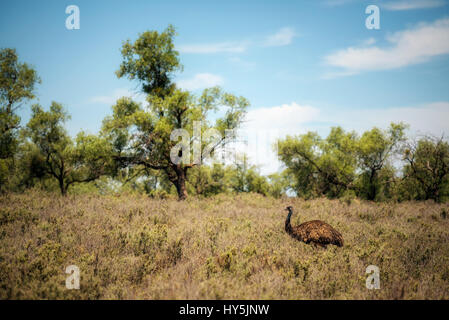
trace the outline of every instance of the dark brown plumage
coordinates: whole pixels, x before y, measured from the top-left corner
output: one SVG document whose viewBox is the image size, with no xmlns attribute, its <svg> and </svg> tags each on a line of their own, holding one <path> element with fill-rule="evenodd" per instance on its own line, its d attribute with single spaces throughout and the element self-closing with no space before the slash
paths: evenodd
<svg viewBox="0 0 449 320">
<path fill-rule="evenodd" d="M 307 244 L 311 243 L 320 246 L 325 247 L 329 244 L 335 245 L 342 248 L 344 242 L 341 234 L 331 226 L 323 221 L 317 220 L 309 221 L 301 224 L 297 226 L 291 226 L 290 219 L 293 213 L 293 209 L 290 205 L 285 209 L 289 211 L 285 224 L 285 231 L 289 234 L 294 238 Z"/>
</svg>

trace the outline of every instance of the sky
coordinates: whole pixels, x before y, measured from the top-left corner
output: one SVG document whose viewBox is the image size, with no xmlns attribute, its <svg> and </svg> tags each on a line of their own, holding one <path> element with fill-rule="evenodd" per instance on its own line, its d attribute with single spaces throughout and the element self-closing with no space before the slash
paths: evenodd
<svg viewBox="0 0 449 320">
<path fill-rule="evenodd" d="M 341 125 L 344 129 L 362 132 L 376 126 L 384 129 L 392 122 L 404 121 L 410 125 L 409 135 L 430 134 L 440 136 L 449 134 L 449 0 L 279 0 L 175 1 L 135 0 L 123 1 L 1 0 L 0 5 L 0 48 L 11 47 L 16 49 L 20 60 L 33 65 L 42 80 L 36 91 L 36 98 L 23 106 L 19 111 L 23 125 L 29 120 L 31 104 L 38 103 L 47 109 L 53 100 L 62 103 L 72 116 L 66 127 L 72 136 L 81 130 L 97 133 L 105 116 L 111 114 L 111 107 L 120 96 L 129 96 L 144 103 L 138 83 L 116 77 L 115 73 L 121 62 L 120 47 L 126 39 L 136 40 L 139 33 L 149 30 L 163 31 L 169 24 L 174 25 L 178 34 L 174 42 L 185 70 L 174 78 L 180 87 L 198 94 L 206 87 L 220 85 L 225 91 L 246 97 L 251 104 L 243 130 L 248 144 L 244 150 L 265 175 L 280 169 L 271 144 L 277 137 L 314 131 L 325 137 L 333 126 Z M 66 7 L 74 4 L 80 9 L 80 29 L 66 29 Z M 370 15 L 364 11 L 371 4 L 379 7 L 380 29 L 367 29 L 365 21 Z"/>
</svg>

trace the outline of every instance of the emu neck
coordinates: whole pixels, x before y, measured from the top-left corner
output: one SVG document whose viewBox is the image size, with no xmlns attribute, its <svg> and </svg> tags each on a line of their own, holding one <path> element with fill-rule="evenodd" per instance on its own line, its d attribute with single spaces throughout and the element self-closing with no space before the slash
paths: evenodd
<svg viewBox="0 0 449 320">
<path fill-rule="evenodd" d="M 292 211 L 289 211 L 288 215 L 285 222 L 285 229 L 287 233 L 291 233 L 292 231 L 292 229 L 290 221 L 291 217 L 293 213 Z"/>
</svg>

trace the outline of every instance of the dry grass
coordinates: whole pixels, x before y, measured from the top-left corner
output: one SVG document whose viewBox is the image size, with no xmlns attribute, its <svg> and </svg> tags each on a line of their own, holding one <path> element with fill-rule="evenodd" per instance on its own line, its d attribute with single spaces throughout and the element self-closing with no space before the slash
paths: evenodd
<svg viewBox="0 0 449 320">
<path fill-rule="evenodd" d="M 419 202 L 395 204 L 360 202 L 356 200 L 351 203 L 321 199 L 309 201 L 294 199 L 277 200 L 256 195 L 219 196 L 207 199 L 190 199 L 184 202 L 150 199 L 144 196 L 105 196 L 81 195 L 64 197 L 33 192 L 28 194 L 0 196 L 0 298 L 5 299 L 221 299 L 449 299 L 449 205 Z M 323 219 L 341 231 L 345 239 L 344 248 L 329 247 L 325 250 L 300 243 L 289 237 L 283 230 L 285 215 L 283 209 L 288 204 L 293 205 L 297 213 L 293 218 L 293 224 L 312 219 Z M 67 290 L 65 286 L 65 268 L 73 263 L 81 269 L 81 290 Z M 366 266 L 376 264 L 381 270 L 381 290 L 367 290 L 365 286 Z"/>
</svg>

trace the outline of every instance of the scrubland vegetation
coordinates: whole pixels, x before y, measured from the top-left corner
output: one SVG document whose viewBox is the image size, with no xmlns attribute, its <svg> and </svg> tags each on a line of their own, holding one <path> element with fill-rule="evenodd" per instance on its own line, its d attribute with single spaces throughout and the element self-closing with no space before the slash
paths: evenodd
<svg viewBox="0 0 449 320">
<path fill-rule="evenodd" d="M 219 195 L 208 198 L 190 198 L 185 201 L 170 199 L 152 199 L 147 196 L 137 194 L 101 196 L 92 194 L 60 196 L 33 191 L 27 193 L 3 195 L 0 200 L 0 298 L 5 299 L 298 299 L 449 299 L 449 205 L 430 202 L 379 203 L 355 200 L 349 201 L 318 199 L 305 201 L 297 198 L 287 199 L 276 199 L 255 194 Z M 285 216 L 283 209 L 288 204 L 293 205 L 296 211 L 292 223 L 320 218 L 340 230 L 346 240 L 343 248 L 329 246 L 326 250 L 301 243 L 289 237 L 283 229 Z M 65 289 L 65 268 L 72 264 L 78 265 L 81 275 L 80 290 Z M 365 286 L 367 266 L 373 264 L 380 268 L 380 290 L 368 290 Z"/>
</svg>

